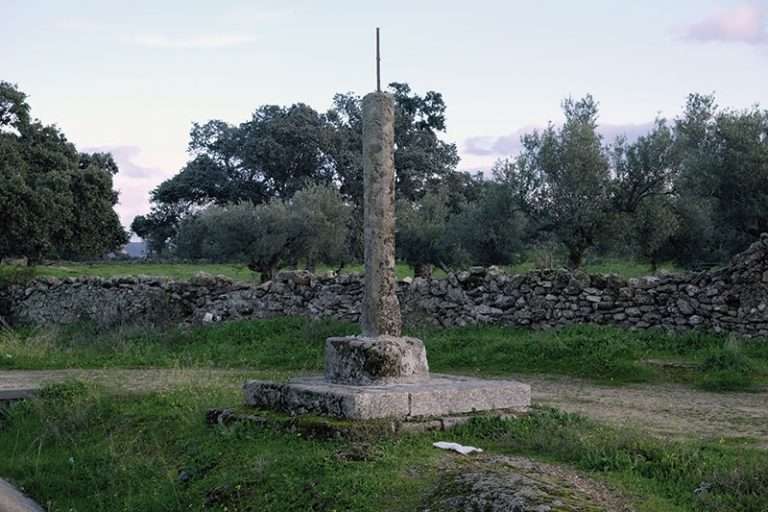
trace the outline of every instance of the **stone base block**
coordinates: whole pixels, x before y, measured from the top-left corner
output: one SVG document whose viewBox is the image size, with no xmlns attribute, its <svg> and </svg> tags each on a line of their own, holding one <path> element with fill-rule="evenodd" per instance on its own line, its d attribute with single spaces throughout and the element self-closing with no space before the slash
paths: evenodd
<svg viewBox="0 0 768 512">
<path fill-rule="evenodd" d="M 530 385 L 508 380 L 488 380 L 466 377 L 442 375 L 433 375 L 428 381 L 414 384 L 392 384 L 361 386 L 331 384 L 319 377 L 298 378 L 286 383 L 276 383 L 265 381 L 249 381 L 243 386 L 247 405 L 278 410 L 292 414 L 317 414 L 349 419 L 397 418 L 402 419 L 459 414 L 493 410 L 524 410 L 530 405 Z"/>
<path fill-rule="evenodd" d="M 39 388 L 18 388 L 14 389 L 0 389 L 0 402 L 7 402 L 20 400 L 24 399 L 31 398 L 37 395 L 40 390 Z"/>
<path fill-rule="evenodd" d="M 327 339 L 325 351 L 325 379 L 333 384 L 365 385 L 394 384 L 423 382 L 429 380 L 429 371 L 425 347 L 422 341 L 416 338 L 383 335 L 376 337 L 355 336 L 347 337 L 333 337 Z"/>
</svg>

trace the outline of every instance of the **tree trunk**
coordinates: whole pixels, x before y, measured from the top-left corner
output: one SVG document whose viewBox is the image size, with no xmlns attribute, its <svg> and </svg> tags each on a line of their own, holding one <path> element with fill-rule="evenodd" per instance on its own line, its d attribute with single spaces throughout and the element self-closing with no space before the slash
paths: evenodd
<svg viewBox="0 0 768 512">
<path fill-rule="evenodd" d="M 577 270 L 582 266 L 583 260 L 584 251 L 578 248 L 569 248 L 568 264 L 568 268 L 572 270 Z"/>
<path fill-rule="evenodd" d="M 315 274 L 316 270 L 316 260 L 310 256 L 307 260 L 305 267 L 306 268 L 304 269 L 313 274 Z"/>
<path fill-rule="evenodd" d="M 433 266 L 432 264 L 424 263 L 418 263 L 414 265 L 414 277 L 423 278 L 429 280 L 432 278 Z"/>
<path fill-rule="evenodd" d="M 262 284 L 272 280 L 274 272 L 275 271 L 271 268 L 266 268 L 268 269 L 263 269 L 260 273 L 260 281 Z"/>
</svg>

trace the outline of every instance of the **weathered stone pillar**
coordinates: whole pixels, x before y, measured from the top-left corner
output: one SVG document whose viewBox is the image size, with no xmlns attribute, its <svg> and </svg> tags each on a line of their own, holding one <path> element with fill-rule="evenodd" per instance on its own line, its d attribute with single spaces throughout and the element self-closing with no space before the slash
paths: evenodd
<svg viewBox="0 0 768 512">
<path fill-rule="evenodd" d="M 376 337 L 381 335 L 400 336 L 402 326 L 400 309 L 396 291 L 395 260 L 395 179 L 394 156 L 394 101 L 391 95 L 383 92 L 367 94 L 363 100 L 363 145 L 364 191 L 365 286 L 360 319 L 363 336 Z"/>
<path fill-rule="evenodd" d="M 530 404 L 530 386 L 511 381 L 485 381 L 463 377 L 437 376 L 431 379 L 424 344 L 420 339 L 401 337 L 402 321 L 396 290 L 395 265 L 395 179 L 394 156 L 394 98 L 378 89 L 363 99 L 364 229 L 365 247 L 365 283 L 360 318 L 362 334 L 358 336 L 332 337 L 325 341 L 325 376 L 294 379 L 285 384 L 251 380 L 244 385 L 245 402 L 254 406 L 275 408 L 293 414 L 321 414 L 352 419 L 393 418 L 405 420 L 497 409 L 526 409 Z M 378 60 L 378 32 L 377 28 L 377 64 Z"/>
<path fill-rule="evenodd" d="M 331 384 L 366 385 L 425 382 L 430 378 L 425 348 L 421 340 L 401 337 L 402 322 L 399 303 L 396 293 L 397 285 L 395 273 L 395 180 L 394 157 L 394 99 L 388 93 L 376 92 L 367 95 L 363 100 L 364 226 L 365 248 L 365 281 L 360 320 L 363 335 L 354 337 L 330 338 L 326 341 L 325 363 L 325 380 Z"/>
</svg>

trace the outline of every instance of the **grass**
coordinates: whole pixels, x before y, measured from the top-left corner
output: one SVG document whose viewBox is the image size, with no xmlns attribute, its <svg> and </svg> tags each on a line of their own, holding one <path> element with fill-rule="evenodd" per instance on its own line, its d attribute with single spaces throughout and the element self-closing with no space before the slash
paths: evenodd
<svg viewBox="0 0 768 512">
<path fill-rule="evenodd" d="M 410 439 L 373 442 L 368 460 L 361 462 L 344 460 L 336 455 L 346 444 L 342 442 L 305 439 L 296 434 L 253 428 L 207 427 L 204 420 L 206 408 L 237 405 L 241 396 L 234 390 L 197 388 L 133 397 L 107 394 L 98 389 L 72 383 L 49 388 L 42 398 L 14 406 L 5 416 L 0 435 L 0 474 L 13 479 L 51 511 L 223 510 L 350 510 L 365 511 L 414 509 L 430 475 L 432 461 L 438 456 L 429 446 Z"/>
<path fill-rule="evenodd" d="M 620 384 L 635 382 L 679 382 L 717 391 L 748 390 L 768 383 L 768 344 L 758 341 L 752 342 L 695 332 L 669 334 L 659 331 L 628 331 L 617 328 L 582 325 L 555 330 L 532 331 L 527 329 L 484 326 L 443 329 L 432 328 L 414 329 L 407 332 L 424 340 L 430 355 L 430 365 L 433 371 L 496 376 L 518 373 L 548 373 L 586 378 L 603 383 Z M 277 318 L 266 320 L 232 322 L 202 327 L 182 328 L 127 327 L 103 332 L 91 325 L 78 325 L 54 329 L 0 330 L 0 368 L 13 369 L 97 368 L 112 367 L 182 367 L 238 368 L 290 372 L 314 372 L 322 370 L 324 341 L 329 336 L 355 334 L 358 329 L 356 325 L 329 320 L 310 320 L 298 318 Z M 683 365 L 649 364 L 649 361 L 687 362 Z"/>
<path fill-rule="evenodd" d="M 627 278 L 632 278 L 645 276 L 654 274 L 650 267 L 647 263 L 621 259 L 597 259 L 588 262 L 584 265 L 583 270 L 588 273 L 595 274 L 615 274 Z M 515 265 L 505 266 L 506 271 L 510 273 L 523 273 L 532 271 L 537 269 L 535 262 L 531 260 L 526 261 Z M 657 272 L 668 272 L 672 273 L 684 271 L 683 269 L 671 263 L 665 263 L 658 266 Z M 565 267 L 565 261 L 558 261 L 554 266 L 561 267 Z"/>
<path fill-rule="evenodd" d="M 245 265 L 239 264 L 138 262 L 132 263 L 118 262 L 80 263 L 69 262 L 36 266 L 31 272 L 31 276 L 64 278 L 69 277 L 91 276 L 104 278 L 142 275 L 164 277 L 182 280 L 191 278 L 196 274 L 202 272 L 214 275 L 222 275 L 235 281 L 246 282 L 258 282 L 259 274 L 253 272 Z M 396 273 L 399 279 L 413 276 L 413 270 L 410 266 L 401 263 L 396 266 Z M 350 264 L 341 269 L 343 273 L 349 273 L 362 272 L 362 264 Z M 315 272 L 320 273 L 335 270 L 328 266 L 320 265 Z M 0 269 L 0 275 L 12 273 L 8 265 L 3 265 Z M 445 273 L 439 270 L 435 270 L 435 277 L 444 277 Z"/>
<path fill-rule="evenodd" d="M 258 282 L 259 275 L 251 271 L 243 264 L 188 263 L 134 262 L 114 261 L 93 263 L 59 262 L 29 268 L 10 265 L 0 265 L 0 285 L 4 282 L 15 282 L 22 278 L 28 279 L 34 277 L 55 277 L 59 278 L 89 276 L 105 278 L 142 275 L 164 277 L 182 280 L 190 278 L 200 272 L 224 276 L 233 280 L 243 282 Z M 628 278 L 652 274 L 647 264 L 624 260 L 615 260 L 605 259 L 587 263 L 584 268 L 586 272 L 599 274 L 614 273 Z M 531 260 L 520 264 L 504 267 L 509 273 L 522 273 L 535 270 L 536 266 Z M 396 266 L 396 274 L 399 279 L 413 276 L 413 267 L 399 262 Z M 343 273 L 360 273 L 363 269 L 362 264 L 351 264 L 344 267 Z M 660 266 L 663 271 L 676 271 L 681 270 L 669 264 Z M 445 278 L 445 272 L 436 268 L 433 274 L 434 278 Z M 316 272 L 320 273 L 332 270 L 329 266 L 319 265 Z"/>
<path fill-rule="evenodd" d="M 109 394 L 102 389 L 73 382 L 47 388 L 40 398 L 14 405 L 0 417 L 0 473 L 18 484 L 50 510 L 86 512 L 99 510 L 342 511 L 415 510 L 429 498 L 441 472 L 454 457 L 431 447 L 433 441 L 446 439 L 446 434 L 430 433 L 391 438 L 371 437 L 362 443 L 339 439 L 318 439 L 255 425 L 205 426 L 205 411 L 211 407 L 238 406 L 240 398 L 235 389 L 195 388 L 136 396 Z M 596 479 L 606 480 L 626 491 L 639 512 L 701 511 L 760 512 L 768 508 L 768 453 L 745 447 L 714 443 L 668 442 L 624 429 L 613 429 L 574 415 L 544 408 L 518 420 L 480 419 L 449 433 L 450 440 L 482 447 L 490 454 L 517 454 L 574 466 Z"/>
<path fill-rule="evenodd" d="M 459 439 L 475 442 L 495 452 L 527 455 L 555 462 L 570 464 L 585 471 L 604 475 L 627 490 L 643 495 L 642 501 L 637 504 L 639 510 L 764 511 L 768 506 L 768 452 L 716 443 L 663 441 L 632 430 L 611 428 L 577 415 L 565 413 L 552 409 L 543 409 L 519 420 L 479 419 L 455 431 Z"/>
</svg>

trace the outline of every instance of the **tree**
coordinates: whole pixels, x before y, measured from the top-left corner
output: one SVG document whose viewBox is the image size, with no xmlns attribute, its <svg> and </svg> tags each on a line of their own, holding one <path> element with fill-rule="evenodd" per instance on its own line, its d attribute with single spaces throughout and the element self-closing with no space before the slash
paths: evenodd
<svg viewBox="0 0 768 512">
<path fill-rule="evenodd" d="M 396 194 L 398 198 L 416 201 L 430 189 L 454 173 L 459 160 L 456 145 L 439 140 L 438 133 L 446 130 L 446 106 L 441 94 L 430 90 L 423 96 L 415 95 L 407 84 L 394 82 L 388 85 L 395 101 L 395 142 Z M 330 153 L 333 158 L 335 170 L 341 183 L 341 191 L 360 206 L 362 199 L 362 99 L 351 92 L 334 96 L 333 106 L 326 116 L 333 131 Z"/>
<path fill-rule="evenodd" d="M 688 99 L 683 113 L 675 122 L 676 149 L 680 159 L 680 172 L 674 186 L 678 197 L 678 208 L 682 213 L 682 228 L 675 238 L 679 253 L 686 261 L 721 261 L 743 250 L 763 232 L 768 231 L 768 112 L 755 107 L 740 111 L 720 110 L 713 96 L 693 94 Z"/>
<path fill-rule="evenodd" d="M 633 235 L 638 247 L 640 256 L 651 264 L 651 270 L 655 272 L 658 267 L 659 260 L 663 250 L 680 228 L 680 222 L 671 199 L 667 196 L 654 196 L 644 200 L 633 213 L 632 218 Z"/>
<path fill-rule="evenodd" d="M 291 251 L 296 260 L 304 260 L 307 269 L 314 272 L 317 263 L 325 263 L 340 267 L 349 260 L 349 245 L 351 213 L 352 209 L 344 200 L 339 191 L 328 185 L 312 185 L 296 193 L 290 203 L 290 211 L 294 224 L 292 231 L 298 234 Z"/>
<path fill-rule="evenodd" d="M 291 249 L 300 235 L 295 231 L 297 225 L 293 220 L 289 209 L 283 201 L 275 200 L 268 204 L 254 205 L 247 203 L 223 206 L 213 205 L 200 212 L 190 215 L 180 223 L 176 246 L 177 255 L 184 258 L 196 259 L 200 258 L 212 261 L 245 261 L 253 272 L 260 272 L 262 282 L 270 280 L 277 269 L 289 259 Z"/>
<path fill-rule="evenodd" d="M 153 202 L 167 205 L 185 202 L 199 205 L 237 203 L 247 201 L 257 205 L 275 198 L 288 198 L 309 183 L 330 183 L 333 178 L 333 167 L 326 151 L 328 137 L 325 119 L 309 106 L 299 103 L 288 107 L 266 105 L 257 109 L 250 120 L 235 127 L 217 119 L 201 124 L 195 123 L 190 133 L 189 151 L 194 156 L 177 175 L 161 184 L 152 194 Z"/>
<path fill-rule="evenodd" d="M 528 221 L 521 202 L 521 185 L 518 175 L 512 170 L 513 164 L 508 161 L 499 161 L 493 168 L 494 181 L 483 182 L 482 191 L 478 198 L 465 204 L 460 212 L 451 216 L 447 227 L 450 249 L 455 254 L 453 262 L 486 265 L 505 265 L 516 261 L 523 249 Z"/>
<path fill-rule="evenodd" d="M 83 256 L 101 256 L 106 249 L 113 250 L 123 246 L 128 240 L 125 232 L 114 209 L 118 201 L 118 193 L 113 190 L 113 176 L 117 174 L 118 167 L 110 153 L 79 153 L 78 170 L 71 174 L 70 187 L 74 203 L 71 230 L 74 236 L 58 241 L 59 254 L 66 259 L 77 258 Z"/>
<path fill-rule="evenodd" d="M 43 125 L 39 120 L 31 121 L 25 95 L 12 84 L 0 81 L 0 192 L 0 215 L 4 219 L 0 236 L 0 256 L 25 256 L 34 262 L 46 257 L 69 258 L 93 257 L 118 248 L 127 241 L 127 236 L 120 223 L 114 208 L 118 197 L 113 188 L 113 177 L 118 168 L 109 154 L 80 154 L 57 127 Z"/>
<path fill-rule="evenodd" d="M 187 203 L 157 203 L 148 214 L 135 217 L 131 225 L 132 232 L 147 241 L 148 249 L 151 254 L 160 255 L 167 253 L 177 233 L 179 224 L 192 208 Z"/>
<path fill-rule="evenodd" d="M 434 191 L 427 192 L 419 202 L 403 199 L 397 200 L 397 224 L 396 249 L 400 260 L 408 263 L 414 267 L 414 277 L 431 278 L 433 265 L 444 267 L 449 263 L 450 252 L 446 244 L 446 233 L 449 210 L 447 189 L 441 188 Z"/>
<path fill-rule="evenodd" d="M 611 178 L 608 158 L 597 129 L 598 103 L 588 94 L 584 99 L 576 101 L 570 98 L 562 102 L 566 123 L 558 130 L 551 124 L 542 132 L 535 131 L 523 137 L 523 150 L 516 162 L 526 188 L 524 195 L 526 208 L 542 229 L 550 230 L 568 250 L 569 267 L 576 268 L 581 266 L 585 252 L 594 245 L 610 219 L 611 205 Z"/>
<path fill-rule="evenodd" d="M 150 214 L 136 219 L 135 228 L 153 238 L 158 248 L 170 240 L 168 233 L 174 231 L 180 218 L 201 207 L 247 202 L 259 205 L 276 199 L 289 200 L 300 190 L 311 185 L 335 185 L 356 211 L 350 231 L 350 247 L 361 248 L 362 226 L 355 222 L 362 218 L 362 145 L 361 98 L 351 93 L 335 95 L 331 110 L 321 115 L 301 102 L 288 107 L 268 105 L 258 107 L 250 120 L 235 126 L 219 120 L 193 124 L 190 134 L 189 151 L 192 157 L 177 175 L 162 183 L 150 194 L 154 209 Z M 454 183 L 453 198 L 460 195 L 457 188 L 470 178 L 454 176 L 458 158 L 456 146 L 440 140 L 438 133 L 445 130 L 445 104 L 440 93 L 429 91 L 423 96 L 413 94 L 407 84 L 394 83 L 389 85 L 395 100 L 396 116 L 395 136 L 398 197 L 416 200 L 430 187 L 446 179 Z"/>
<path fill-rule="evenodd" d="M 613 234 L 623 246 L 633 245 L 639 257 L 650 263 L 653 271 L 657 269 L 660 256 L 680 227 L 678 214 L 675 208 L 673 183 L 679 171 L 679 159 L 675 147 L 674 133 L 663 119 L 657 119 L 653 130 L 630 144 L 623 138 L 617 139 L 611 151 L 613 169 L 615 174 L 613 182 L 614 221 L 617 226 Z M 625 238 L 628 233 L 632 239 Z"/>
<path fill-rule="evenodd" d="M 340 266 L 348 260 L 348 228 L 350 209 L 337 190 L 330 186 L 314 185 L 300 191 L 289 201 L 274 200 L 267 204 L 253 205 L 247 203 L 224 205 L 214 205 L 186 216 L 179 224 L 178 233 L 174 240 L 175 255 L 183 258 L 216 261 L 240 261 L 248 263 L 253 270 L 261 273 L 264 280 L 269 280 L 276 269 L 283 265 L 296 263 L 302 260 L 312 272 L 318 262 Z"/>
<path fill-rule="evenodd" d="M 661 195 L 672 195 L 673 182 L 679 170 L 679 159 L 675 149 L 674 135 L 664 119 L 657 119 L 654 128 L 649 134 L 639 137 L 634 143 L 628 143 L 623 137 L 617 140 L 612 149 L 612 163 L 615 174 L 614 185 L 614 199 L 616 211 L 630 213 L 638 209 L 646 198 Z"/>
</svg>

